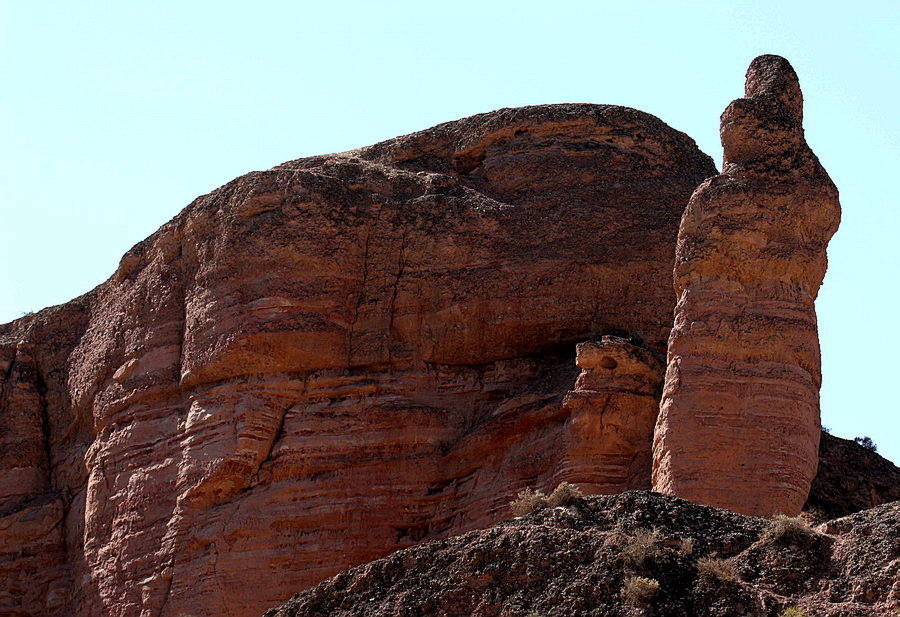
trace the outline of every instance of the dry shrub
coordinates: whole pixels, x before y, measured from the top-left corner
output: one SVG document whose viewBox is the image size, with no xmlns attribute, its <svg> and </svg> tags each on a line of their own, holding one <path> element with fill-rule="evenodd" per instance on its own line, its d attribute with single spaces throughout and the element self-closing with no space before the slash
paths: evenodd
<svg viewBox="0 0 900 617">
<path fill-rule="evenodd" d="M 804 542 L 814 537 L 817 533 L 800 517 L 790 517 L 783 514 L 778 514 L 773 520 L 770 526 L 765 533 L 765 537 L 774 541 L 785 542 Z"/>
<path fill-rule="evenodd" d="M 630 604 L 641 604 L 645 603 L 655 596 L 659 589 L 659 583 L 655 579 L 636 576 L 627 578 L 623 587 L 621 593 L 626 602 Z"/>
<path fill-rule="evenodd" d="M 781 613 L 779 617 L 809 617 L 808 613 L 799 607 L 794 606 L 786 609 Z"/>
<path fill-rule="evenodd" d="M 650 530 L 640 530 L 626 538 L 622 551 L 625 562 L 635 567 L 643 567 L 648 558 L 656 555 L 659 551 L 657 544 L 659 541 L 659 532 L 655 529 Z"/>
<path fill-rule="evenodd" d="M 523 516 L 544 508 L 570 505 L 583 496 L 582 492 L 575 486 L 567 482 L 561 482 L 548 496 L 539 490 L 534 490 L 527 488 L 518 493 L 516 497 L 510 504 L 513 515 L 517 517 Z"/>
<path fill-rule="evenodd" d="M 690 537 L 686 538 L 682 538 L 681 541 L 680 551 L 683 556 L 688 556 L 693 553 L 694 545 L 694 539 Z"/>
<path fill-rule="evenodd" d="M 726 582 L 734 582 L 739 579 L 732 563 L 725 559 L 710 557 L 705 557 L 698 560 L 697 565 L 698 572 L 705 577 Z"/>
<path fill-rule="evenodd" d="M 578 487 L 567 482 L 563 481 L 557 486 L 547 499 L 551 507 L 572 505 L 577 500 L 582 498 L 583 494 Z"/>
<path fill-rule="evenodd" d="M 516 498 L 510 502 L 510 505 L 513 515 L 517 517 L 524 516 L 531 513 L 549 506 L 548 497 L 541 492 L 527 488 L 517 494 Z"/>
</svg>

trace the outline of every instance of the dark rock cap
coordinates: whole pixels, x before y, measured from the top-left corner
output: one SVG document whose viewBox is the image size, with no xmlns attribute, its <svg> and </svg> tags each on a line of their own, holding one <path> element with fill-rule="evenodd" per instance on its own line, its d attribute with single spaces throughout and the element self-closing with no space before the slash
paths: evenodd
<svg viewBox="0 0 900 617">
<path fill-rule="evenodd" d="M 759 56 L 752 61 L 746 74 L 745 85 L 745 93 L 746 97 L 769 96 L 777 98 L 786 112 L 794 118 L 797 123 L 802 123 L 803 115 L 803 99 L 797 75 L 789 61 L 778 55 L 767 54 Z"/>
</svg>

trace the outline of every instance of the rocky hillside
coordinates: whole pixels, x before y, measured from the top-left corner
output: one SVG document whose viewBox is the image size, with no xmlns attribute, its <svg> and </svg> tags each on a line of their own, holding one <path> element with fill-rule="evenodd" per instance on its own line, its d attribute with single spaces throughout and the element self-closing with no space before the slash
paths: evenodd
<svg viewBox="0 0 900 617">
<path fill-rule="evenodd" d="M 479 531 L 410 548 L 336 576 L 264 614 L 268 617 L 419 617 L 604 617 L 641 615 L 659 617 L 774 617 L 784 615 L 826 617 L 894 617 L 900 609 L 900 503 L 895 502 L 809 528 L 797 519 L 766 520 L 744 516 L 655 493 L 634 491 L 618 495 L 576 499 L 569 505 L 550 508 Z"/>
<path fill-rule="evenodd" d="M 852 440 L 842 439 L 823 431 L 820 443 L 818 472 L 813 482 L 809 498 L 804 508 L 815 519 L 821 520 L 839 517 L 887 503 L 900 500 L 900 468 L 870 449 L 864 447 Z"/>
</svg>

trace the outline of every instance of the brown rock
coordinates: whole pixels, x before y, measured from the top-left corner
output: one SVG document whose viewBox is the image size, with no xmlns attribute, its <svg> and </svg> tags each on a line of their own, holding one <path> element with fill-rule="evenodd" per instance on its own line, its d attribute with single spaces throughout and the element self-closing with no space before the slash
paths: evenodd
<svg viewBox="0 0 900 617">
<path fill-rule="evenodd" d="M 652 457 L 652 434 L 658 411 L 659 393 L 662 381 L 663 365 L 652 352 L 619 337 L 605 336 L 600 341 L 580 343 L 577 347 L 577 363 L 582 369 L 573 391 L 567 394 L 563 405 L 570 413 L 569 428 L 565 445 L 565 462 L 559 469 L 559 479 L 578 483 L 591 494 L 610 494 L 632 489 L 648 489 Z"/>
<path fill-rule="evenodd" d="M 6 558 L 0 590 L 11 614 L 89 617 L 252 616 L 336 572 L 419 541 L 484 526 L 508 516 L 508 500 L 524 486 L 548 489 L 564 478 L 595 490 L 617 490 L 645 480 L 651 394 L 662 373 L 651 360 L 666 344 L 673 302 L 669 280 L 678 222 L 691 190 L 716 170 L 690 139 L 645 113 L 612 106 L 560 105 L 496 111 L 347 153 L 303 159 L 244 176 L 199 199 L 126 255 L 112 278 L 79 300 L 0 327 L 0 358 L 7 366 L 0 409 L 4 432 L 0 548 Z M 584 375 L 575 386 L 574 344 L 626 331 L 634 342 L 608 343 L 598 369 L 583 346 Z M 609 454 L 609 478 L 597 472 L 590 460 Z M 615 370 L 602 367 L 606 355 L 618 362 Z M 584 403 L 608 401 L 606 413 Z"/>
<path fill-rule="evenodd" d="M 795 73 L 787 61 L 774 55 L 755 58 L 747 72 L 746 97 L 732 102 L 722 115 L 721 134 L 725 157 L 723 174 L 704 181 L 694 193 L 681 221 L 675 262 L 675 288 L 678 302 L 668 348 L 668 367 L 655 436 L 653 482 L 655 490 L 753 515 L 796 514 L 806 500 L 815 473 L 820 429 L 819 411 L 820 361 L 814 302 L 826 268 L 825 248 L 839 221 L 838 192 L 805 141 L 802 126 L 802 98 Z"/>
<path fill-rule="evenodd" d="M 819 446 L 819 466 L 804 509 L 817 517 L 832 518 L 844 516 L 894 501 L 900 501 L 900 468 L 871 450 L 849 440 L 823 433 Z"/>
</svg>

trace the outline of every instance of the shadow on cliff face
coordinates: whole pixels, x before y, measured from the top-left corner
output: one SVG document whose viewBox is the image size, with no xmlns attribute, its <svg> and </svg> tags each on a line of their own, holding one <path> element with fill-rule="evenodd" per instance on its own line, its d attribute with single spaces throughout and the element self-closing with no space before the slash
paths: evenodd
<svg viewBox="0 0 900 617">
<path fill-rule="evenodd" d="M 810 495 L 804 509 L 818 519 L 829 519 L 847 515 L 887 503 L 900 500 L 900 468 L 871 449 L 853 441 L 831 435 L 823 431 L 820 442 L 818 471 L 812 485 Z"/>
</svg>

